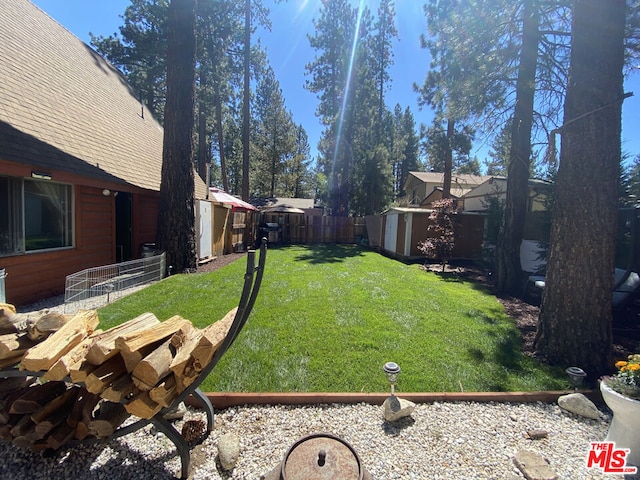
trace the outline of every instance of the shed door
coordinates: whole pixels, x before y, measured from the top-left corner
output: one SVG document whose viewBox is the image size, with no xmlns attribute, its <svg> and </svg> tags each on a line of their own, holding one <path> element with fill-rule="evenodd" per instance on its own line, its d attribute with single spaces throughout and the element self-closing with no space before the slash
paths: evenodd
<svg viewBox="0 0 640 480">
<path fill-rule="evenodd" d="M 411 257 L 411 245 L 413 225 L 413 213 L 404 213 L 405 226 L 404 251 L 404 257 Z"/>
<path fill-rule="evenodd" d="M 398 214 L 388 214 L 386 217 L 385 233 L 384 242 L 384 249 L 391 252 L 395 253 L 396 249 L 397 239 Z"/>
<path fill-rule="evenodd" d="M 198 250 L 198 259 L 204 259 L 212 256 L 212 206 L 210 202 L 201 200 L 197 200 L 198 209 L 197 210 L 198 218 L 197 224 L 198 228 L 197 230 L 198 240 L 197 244 Z"/>
</svg>

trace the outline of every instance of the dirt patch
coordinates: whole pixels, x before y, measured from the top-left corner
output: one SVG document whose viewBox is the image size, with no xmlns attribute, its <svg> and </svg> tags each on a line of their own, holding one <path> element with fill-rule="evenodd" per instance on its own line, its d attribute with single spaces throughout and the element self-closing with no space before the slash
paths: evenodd
<svg viewBox="0 0 640 480">
<path fill-rule="evenodd" d="M 241 253 L 233 253 L 216 257 L 214 260 L 208 262 L 198 266 L 196 272 L 199 273 L 203 273 L 212 272 L 229 264 L 246 256 L 246 252 Z"/>
</svg>

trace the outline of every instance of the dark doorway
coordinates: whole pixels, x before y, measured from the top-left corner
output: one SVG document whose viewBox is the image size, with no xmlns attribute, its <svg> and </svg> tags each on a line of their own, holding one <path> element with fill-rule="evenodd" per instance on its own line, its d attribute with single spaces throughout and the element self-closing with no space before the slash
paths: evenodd
<svg viewBox="0 0 640 480">
<path fill-rule="evenodd" d="M 116 210 L 116 217 L 115 221 L 116 229 L 116 262 L 120 262 L 132 260 L 132 194 L 124 192 L 117 192 L 115 198 Z"/>
</svg>

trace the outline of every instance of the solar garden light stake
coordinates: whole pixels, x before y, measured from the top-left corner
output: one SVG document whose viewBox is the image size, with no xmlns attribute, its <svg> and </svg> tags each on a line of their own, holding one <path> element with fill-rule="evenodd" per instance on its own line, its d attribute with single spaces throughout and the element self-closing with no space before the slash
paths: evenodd
<svg viewBox="0 0 640 480">
<path fill-rule="evenodd" d="M 573 366 L 566 369 L 565 371 L 569 377 L 574 386 L 574 391 L 577 392 L 578 388 L 582 386 L 583 382 L 587 375 L 585 371 L 578 367 Z"/>
<path fill-rule="evenodd" d="M 398 364 L 394 362 L 387 362 L 383 367 L 383 371 L 384 371 L 390 384 L 391 392 L 389 399 L 392 411 L 396 412 L 400 410 L 400 403 L 398 399 L 395 395 L 395 383 L 399 374 L 401 370 Z"/>
</svg>

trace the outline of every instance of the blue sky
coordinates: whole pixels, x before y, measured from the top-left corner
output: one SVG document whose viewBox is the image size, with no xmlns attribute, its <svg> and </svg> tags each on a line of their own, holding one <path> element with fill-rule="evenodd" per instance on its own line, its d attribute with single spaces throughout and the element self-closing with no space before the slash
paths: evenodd
<svg viewBox="0 0 640 480">
<path fill-rule="evenodd" d="M 262 44 L 266 47 L 270 61 L 282 88 L 287 108 L 292 111 L 296 123 L 301 123 L 308 133 L 313 154 L 323 129 L 314 115 L 318 101 L 315 95 L 304 89 L 305 77 L 305 65 L 313 60 L 315 53 L 310 47 L 306 34 L 313 29 L 312 19 L 318 16 L 320 0 L 290 0 L 277 4 L 264 0 L 271 10 L 272 32 L 260 31 L 258 35 Z M 428 69 L 429 57 L 427 51 L 420 48 L 419 35 L 426 31 L 426 22 L 421 5 L 426 2 L 420 0 L 396 0 L 397 26 L 399 37 L 394 46 L 394 64 L 389 72 L 393 80 L 390 91 L 386 94 L 386 102 L 391 110 L 397 102 L 404 108 L 408 106 L 413 112 L 417 123 L 431 124 L 432 114 L 428 109 L 419 110 L 417 96 L 412 87 L 413 83 L 422 84 Z M 89 33 L 107 36 L 119 31 L 118 27 L 123 23 L 120 16 L 129 4 L 129 0 L 32 0 L 35 4 L 86 43 L 90 42 Z M 623 151 L 634 157 L 640 153 L 640 66 L 636 73 L 625 81 L 625 91 L 631 91 L 636 94 L 623 103 Z M 472 156 L 477 155 L 482 163 L 486 156 L 487 146 L 481 139 L 475 142 Z M 375 11 L 379 2 L 375 1 L 371 8 Z"/>
</svg>

